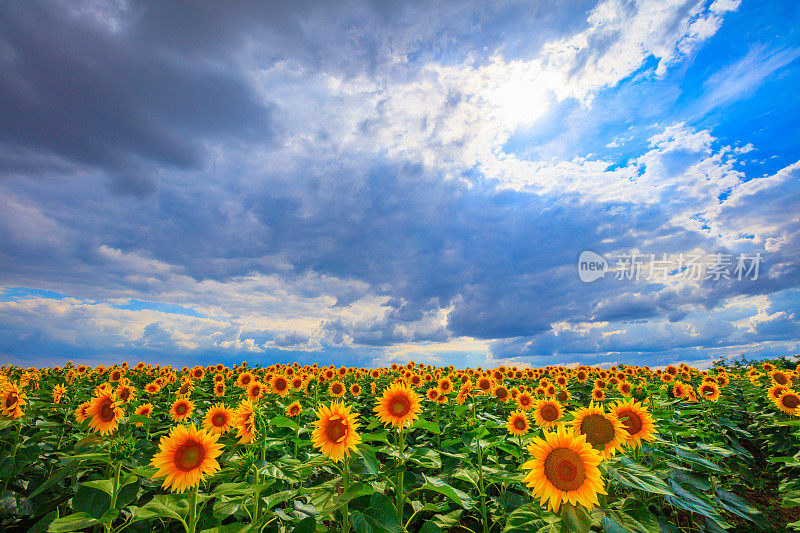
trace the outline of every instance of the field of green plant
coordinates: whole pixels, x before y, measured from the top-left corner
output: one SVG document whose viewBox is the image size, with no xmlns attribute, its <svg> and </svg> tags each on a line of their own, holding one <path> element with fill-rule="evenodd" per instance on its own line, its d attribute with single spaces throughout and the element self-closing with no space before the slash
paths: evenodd
<svg viewBox="0 0 800 533">
<path fill-rule="evenodd" d="M 666 532 L 779 531 L 800 529 L 800 397 L 793 387 L 799 376 L 786 360 L 699 370 L 682 365 L 655 370 L 645 367 L 616 367 L 459 369 L 413 364 L 374 369 L 291 365 L 175 368 L 140 364 L 92 368 L 80 365 L 38 369 L 3 366 L 0 374 L 0 531 L 91 531 L 324 532 L 329 531 L 502 533 L 542 531 Z"/>
</svg>

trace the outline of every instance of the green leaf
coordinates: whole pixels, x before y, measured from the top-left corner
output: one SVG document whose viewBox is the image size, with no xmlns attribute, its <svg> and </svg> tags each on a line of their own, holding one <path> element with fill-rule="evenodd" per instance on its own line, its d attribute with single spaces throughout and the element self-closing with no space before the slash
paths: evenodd
<svg viewBox="0 0 800 533">
<path fill-rule="evenodd" d="M 102 480 L 96 480 L 83 482 L 80 486 L 83 486 L 100 490 L 113 497 L 113 479 L 104 479 Z M 129 474 L 121 478 L 119 482 L 118 491 L 121 491 L 122 488 L 128 485 L 138 482 L 138 476 Z"/>
<path fill-rule="evenodd" d="M 435 515 L 432 519 L 433 522 L 442 529 L 447 529 L 455 527 L 460 523 L 460 518 L 463 513 L 463 509 L 457 509 L 453 511 L 445 514 L 439 514 Z"/>
<path fill-rule="evenodd" d="M 358 445 L 356 450 L 362 459 L 367 471 L 371 474 L 376 476 L 380 474 L 380 464 L 375 453 L 371 447 L 361 444 L 363 445 Z"/>
<path fill-rule="evenodd" d="M 479 482 L 479 477 L 478 473 L 473 469 L 469 468 L 461 468 L 456 470 L 452 476 L 453 478 L 468 482 L 478 488 Z"/>
<path fill-rule="evenodd" d="M 272 478 L 295 483 L 300 479 L 275 464 L 265 463 L 259 467 L 259 472 L 261 475 L 265 475 Z"/>
<path fill-rule="evenodd" d="M 77 531 L 99 524 L 98 520 L 91 518 L 86 512 L 79 512 L 60 518 L 55 519 L 50 524 L 47 531 L 51 533 L 59 533 Z"/>
<path fill-rule="evenodd" d="M 540 505 L 536 502 L 529 502 L 512 512 L 508 517 L 502 533 L 525 533 L 539 529 L 541 527 L 542 509 Z"/>
<path fill-rule="evenodd" d="M 729 512 L 751 521 L 755 521 L 759 518 L 761 514 L 759 510 L 750 505 L 737 495 L 727 491 L 721 490 L 717 490 L 715 494 L 715 501 Z"/>
<path fill-rule="evenodd" d="M 394 506 L 391 501 L 383 494 L 375 493 L 370 499 L 370 506 L 362 513 L 354 512 L 352 516 L 353 529 L 358 533 L 403 533 L 403 528 L 398 521 Z"/>
<path fill-rule="evenodd" d="M 388 443 L 388 432 L 385 430 L 379 430 L 366 433 L 362 434 L 362 442 L 373 442 L 377 441 L 381 442 Z"/>
<path fill-rule="evenodd" d="M 428 448 L 423 449 L 416 449 L 411 456 L 408 457 L 408 460 L 426 468 L 431 468 L 440 469 L 442 465 L 441 457 L 438 452 Z"/>
<path fill-rule="evenodd" d="M 145 425 L 150 425 L 155 424 L 156 420 L 150 417 L 142 415 L 134 414 L 128 415 L 128 421 L 132 423 L 137 423 Z"/>
<path fill-rule="evenodd" d="M 699 441 L 696 446 L 697 450 L 706 452 L 710 453 L 724 457 L 729 457 L 735 454 L 734 452 L 728 449 L 706 444 Z"/>
<path fill-rule="evenodd" d="M 673 468 L 670 472 L 670 478 L 680 483 L 687 483 L 695 487 L 699 490 L 704 492 L 709 490 L 710 486 L 708 480 L 708 476 L 685 470 Z"/>
<path fill-rule="evenodd" d="M 563 525 L 570 531 L 577 533 L 583 533 L 589 531 L 591 527 L 591 517 L 585 508 L 579 505 L 575 506 L 568 503 L 563 503 L 564 508 L 563 508 L 560 513 Z"/>
<path fill-rule="evenodd" d="M 189 505 L 186 496 L 171 494 L 169 495 L 157 495 L 149 502 L 140 508 L 133 507 L 129 509 L 132 513 L 136 520 L 141 520 L 155 518 L 166 518 L 180 520 L 182 521 L 188 514 L 189 510 Z"/>
<path fill-rule="evenodd" d="M 269 426 L 291 428 L 297 431 L 299 428 L 298 424 L 294 421 L 284 416 L 277 416 L 269 420 Z"/>
<path fill-rule="evenodd" d="M 474 503 L 471 497 L 466 493 L 453 487 L 444 481 L 438 478 L 430 477 L 423 475 L 425 482 L 422 486 L 414 490 L 428 490 L 436 492 L 443 495 L 464 509 L 470 509 Z"/>
<path fill-rule="evenodd" d="M 309 516 L 300 521 L 292 530 L 292 533 L 314 533 L 316 530 L 316 521 L 313 516 Z"/>
<path fill-rule="evenodd" d="M 8 455 L 0 461 L 0 479 L 10 479 L 14 474 L 16 466 L 16 460 L 14 456 Z"/>
<path fill-rule="evenodd" d="M 609 533 L 629 533 L 629 530 L 626 528 L 619 522 L 615 519 L 607 515 L 602 518 L 601 524 L 604 532 Z"/>
<path fill-rule="evenodd" d="M 215 499 L 213 507 L 213 514 L 215 518 L 222 520 L 236 513 L 241 507 L 243 502 L 241 497 L 227 498 L 229 497 L 222 496 Z"/>
<path fill-rule="evenodd" d="M 413 427 L 418 427 L 436 435 L 441 435 L 441 430 L 439 425 L 433 422 L 421 418 L 416 420 Z"/>
<path fill-rule="evenodd" d="M 284 491 L 273 493 L 265 497 L 264 500 L 267 508 L 271 509 L 277 505 L 284 502 L 288 500 L 297 494 L 297 490 L 293 489 Z"/>
<path fill-rule="evenodd" d="M 676 455 L 679 459 L 708 469 L 714 471 L 720 471 L 720 467 L 708 460 L 694 453 L 683 447 L 675 448 Z"/>
<path fill-rule="evenodd" d="M 78 462 L 72 462 L 57 470 L 36 488 L 30 496 L 33 497 L 55 485 L 67 478 L 77 474 L 82 467 Z"/>
<path fill-rule="evenodd" d="M 433 522 L 425 522 L 420 529 L 418 533 L 443 533 L 441 529 Z"/>
<path fill-rule="evenodd" d="M 254 527 L 254 523 L 232 523 L 205 529 L 200 533 L 245 533 L 258 531 L 257 527 Z"/>
<path fill-rule="evenodd" d="M 78 513 L 85 513 L 90 517 L 99 520 L 110 507 L 111 500 L 108 494 L 101 490 L 88 486 L 84 482 L 78 489 L 72 501 L 72 507 Z"/>
<path fill-rule="evenodd" d="M 665 482 L 649 470 L 625 457 L 620 457 L 613 461 L 614 467 L 610 461 L 607 469 L 610 477 L 622 485 L 654 494 L 671 495 L 673 494 L 669 487 Z"/>
<path fill-rule="evenodd" d="M 53 511 L 46 514 L 39 520 L 28 530 L 28 533 L 42 533 L 46 532 L 49 526 L 57 517 L 57 511 Z"/>
<path fill-rule="evenodd" d="M 711 520 L 724 529 L 730 526 L 717 512 L 712 503 L 708 501 L 704 495 L 697 495 L 685 489 L 672 480 L 669 480 L 669 484 L 675 494 L 671 496 L 666 496 L 666 500 L 671 504 L 689 511 L 697 513 Z"/>
</svg>

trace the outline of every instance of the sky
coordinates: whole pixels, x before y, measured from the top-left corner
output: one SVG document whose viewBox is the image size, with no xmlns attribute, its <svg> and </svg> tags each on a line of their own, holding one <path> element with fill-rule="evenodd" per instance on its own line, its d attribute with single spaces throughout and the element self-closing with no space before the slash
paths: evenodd
<svg viewBox="0 0 800 533">
<path fill-rule="evenodd" d="M 5 3 L 0 10 L 0 362 L 26 366 L 146 361 L 173 365 L 296 362 L 372 367 L 411 360 L 460 367 L 633 364 L 657 366 L 679 361 L 703 368 L 719 357 L 759 358 L 800 353 L 800 3 L 781 0 L 653 0 L 441 2 L 196 2 L 67 0 Z M 589 282 L 579 259 L 586 250 L 603 269 Z"/>
</svg>

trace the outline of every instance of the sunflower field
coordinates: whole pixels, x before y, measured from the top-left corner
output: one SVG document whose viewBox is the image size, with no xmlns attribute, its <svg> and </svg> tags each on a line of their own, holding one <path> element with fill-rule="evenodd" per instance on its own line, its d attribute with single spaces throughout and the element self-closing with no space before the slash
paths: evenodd
<svg viewBox="0 0 800 533">
<path fill-rule="evenodd" d="M 799 378 L 791 363 L 784 360 L 720 366 L 706 372 L 682 364 L 659 369 L 638 366 L 459 369 L 412 363 L 376 369 L 291 365 L 176 368 L 146 364 L 91 367 L 69 363 L 63 368 L 0 367 L 0 531 L 197 532 L 519 533 L 541 531 L 669 532 L 800 531 L 800 397 L 793 387 Z"/>
</svg>

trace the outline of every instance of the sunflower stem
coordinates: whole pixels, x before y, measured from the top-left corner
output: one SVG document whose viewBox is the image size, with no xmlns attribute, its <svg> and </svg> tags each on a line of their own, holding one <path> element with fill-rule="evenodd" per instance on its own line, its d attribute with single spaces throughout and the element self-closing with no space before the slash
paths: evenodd
<svg viewBox="0 0 800 533">
<path fill-rule="evenodd" d="M 294 445 L 293 458 L 297 460 L 298 449 L 299 445 L 297 441 L 298 439 L 299 441 L 300 424 L 300 420 L 301 416 L 298 416 L 298 418 L 297 423 L 298 421 L 297 427 L 295 433 L 296 441 L 295 439 Z"/>
<path fill-rule="evenodd" d="M 188 529 L 188 533 L 194 533 L 196 528 L 197 520 L 197 498 L 199 487 L 199 481 L 194 487 L 191 493 L 190 500 L 190 511 Z"/>
<path fill-rule="evenodd" d="M 398 437 L 398 448 L 399 452 L 398 461 L 398 474 L 396 486 L 396 496 L 398 520 L 402 525 L 403 519 L 404 493 L 404 480 L 405 462 L 404 453 L 405 441 L 404 428 L 400 426 Z"/>
<path fill-rule="evenodd" d="M 16 423 L 17 429 L 15 437 L 15 443 L 13 451 L 11 455 L 14 457 L 18 450 L 20 444 L 21 436 L 21 432 L 22 422 L 20 418 L 18 418 Z"/>
<path fill-rule="evenodd" d="M 480 432 L 477 433 L 476 440 L 476 445 L 478 454 L 479 486 L 479 494 L 481 509 L 483 533 L 488 533 L 489 530 L 486 504 L 485 489 L 482 460 L 482 452 L 480 436 Z M 476 409 L 477 397 L 475 397 L 472 402 L 473 418 L 477 425 L 477 418 Z"/>
<path fill-rule="evenodd" d="M 120 474 L 121 472 L 121 462 L 116 465 L 115 472 L 112 489 L 111 503 L 110 508 L 114 509 L 116 505 L 118 494 Z"/>
<path fill-rule="evenodd" d="M 344 460 L 344 464 L 342 469 L 343 481 L 343 494 L 346 494 L 349 488 L 350 476 L 350 458 L 346 457 Z M 350 529 L 349 518 L 349 506 L 347 502 L 345 502 L 342 508 L 342 533 L 349 533 Z"/>
<path fill-rule="evenodd" d="M 438 400 L 436 403 L 436 423 L 438 427 L 439 425 L 440 431 L 436 435 L 436 437 L 437 449 L 441 449 L 440 437 L 441 433 L 440 418 L 440 406 Z"/>
</svg>

